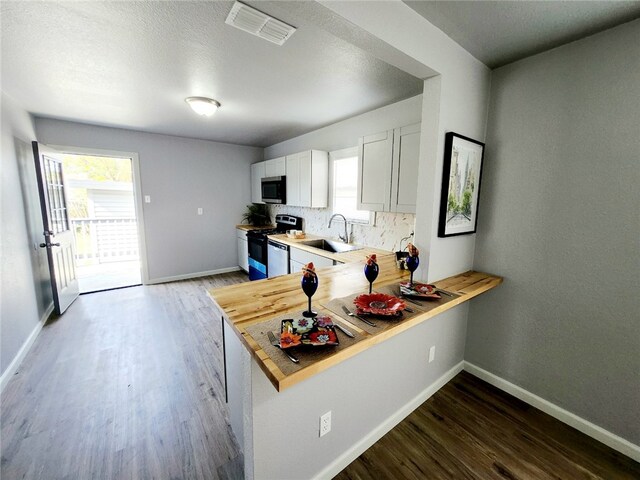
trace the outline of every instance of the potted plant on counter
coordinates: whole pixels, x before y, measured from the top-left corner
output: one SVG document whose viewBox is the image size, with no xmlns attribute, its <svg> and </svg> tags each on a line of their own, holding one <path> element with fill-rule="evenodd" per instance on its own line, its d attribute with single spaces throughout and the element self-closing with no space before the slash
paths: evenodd
<svg viewBox="0 0 640 480">
<path fill-rule="evenodd" d="M 243 216 L 243 221 L 250 225 L 257 226 L 267 226 L 272 224 L 270 214 L 269 205 L 265 204 L 254 204 L 247 205 L 247 209 Z"/>
</svg>

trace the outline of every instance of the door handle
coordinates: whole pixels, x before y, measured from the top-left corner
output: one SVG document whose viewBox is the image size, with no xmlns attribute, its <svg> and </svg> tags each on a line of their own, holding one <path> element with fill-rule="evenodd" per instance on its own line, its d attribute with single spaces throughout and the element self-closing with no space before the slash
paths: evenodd
<svg viewBox="0 0 640 480">
<path fill-rule="evenodd" d="M 45 248 L 50 247 L 48 248 L 55 246 L 60 246 L 60 243 L 40 243 L 39 246 L 41 248 Z"/>
</svg>

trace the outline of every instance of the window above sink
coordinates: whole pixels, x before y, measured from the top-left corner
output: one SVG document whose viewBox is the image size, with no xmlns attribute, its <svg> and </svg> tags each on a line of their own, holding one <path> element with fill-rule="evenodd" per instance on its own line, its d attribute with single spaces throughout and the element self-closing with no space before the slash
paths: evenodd
<svg viewBox="0 0 640 480">
<path fill-rule="evenodd" d="M 331 194 L 332 202 L 332 212 L 344 215 L 349 223 L 353 223 L 374 225 L 375 221 L 375 212 L 371 212 L 357 209 L 357 190 L 358 168 L 358 147 L 351 147 L 345 149 L 329 152 L 329 158 L 332 170 Z"/>
</svg>

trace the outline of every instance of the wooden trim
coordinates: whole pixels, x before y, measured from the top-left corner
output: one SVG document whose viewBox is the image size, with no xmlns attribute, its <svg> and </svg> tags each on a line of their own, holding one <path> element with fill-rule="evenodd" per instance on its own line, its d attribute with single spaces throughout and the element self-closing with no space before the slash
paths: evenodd
<svg viewBox="0 0 640 480">
<path fill-rule="evenodd" d="M 557 405 L 522 388 L 496 375 L 469 362 L 464 361 L 464 370 L 548 414 L 562 422 L 574 428 L 640 463 L 640 447 L 562 408 Z"/>
</svg>

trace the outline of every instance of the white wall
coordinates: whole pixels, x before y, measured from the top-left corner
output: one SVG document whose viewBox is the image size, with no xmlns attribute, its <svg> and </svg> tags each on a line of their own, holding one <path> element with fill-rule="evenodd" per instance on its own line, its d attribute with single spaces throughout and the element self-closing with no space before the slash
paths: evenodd
<svg viewBox="0 0 640 480">
<path fill-rule="evenodd" d="M 441 74 L 426 80 L 423 92 L 423 106 L 418 201 L 416 215 L 416 244 L 421 250 L 422 263 L 417 275 L 424 280 L 437 280 L 472 268 L 475 243 L 475 235 L 464 236 L 442 239 L 437 237 L 438 210 L 440 197 L 445 133 L 450 130 L 483 142 L 485 132 L 490 76 L 489 69 L 425 19 L 400 1 L 376 1 L 374 9 L 369 2 L 321 1 L 323 5 L 407 55 Z"/>
<path fill-rule="evenodd" d="M 256 479 L 296 480 L 318 478 L 330 478 L 344 468 L 399 420 L 398 414 L 407 415 L 431 394 L 428 390 L 443 374 L 459 363 L 464 351 L 464 336 L 456 333 L 464 328 L 466 315 L 458 315 L 455 311 L 468 309 L 466 305 L 461 305 L 391 339 L 370 348 L 353 357 L 282 392 L 277 392 L 258 365 L 252 360 L 253 429 L 254 469 Z M 319 417 L 327 411 L 332 411 L 332 430 L 326 435 L 319 438 Z M 428 350 L 434 342 L 438 342 L 436 360 L 428 364 Z"/>
<path fill-rule="evenodd" d="M 43 228 L 39 204 L 31 142 L 36 139 L 32 119 L 15 101 L 2 93 L 1 136 L 0 142 L 2 155 L 1 186 L 0 256 L 1 276 L 0 301 L 0 331 L 1 341 L 0 366 L 3 387 L 13 373 L 16 364 L 29 347 L 52 308 L 52 296 L 45 250 L 36 246 L 43 240 L 42 233 Z M 14 362 L 12 369 L 7 368 Z"/>
<path fill-rule="evenodd" d="M 465 359 L 640 446 L 640 276 L 640 126 L 640 20 L 495 70 L 493 75 L 485 168 L 481 195 L 475 268 L 505 275 L 503 286 L 471 303 Z"/>
<path fill-rule="evenodd" d="M 422 95 L 418 95 L 330 125 L 274 145 L 264 148 L 264 159 L 270 159 L 311 149 L 327 151 L 332 151 L 350 147 L 357 147 L 359 137 L 395 128 L 420 122 L 422 113 Z"/>
<path fill-rule="evenodd" d="M 410 413 L 404 408 L 425 399 L 436 380 L 447 375 L 463 360 L 468 308 L 464 305 L 445 313 L 406 333 L 375 347 L 284 392 L 277 393 L 255 365 L 253 375 L 254 465 L 256 478 L 310 478 L 343 452 L 350 454 L 338 460 L 338 467 L 344 467 L 368 446 L 360 441 L 383 433 L 401 419 L 396 413 Z M 438 279 L 472 268 L 476 235 L 442 240 L 436 238 L 445 131 L 451 130 L 482 141 L 484 137 L 489 89 L 489 70 L 446 36 L 400 1 L 370 3 L 321 1 L 323 5 L 407 55 L 438 71 L 440 75 L 424 82 L 418 202 L 416 217 L 416 236 L 422 259 L 419 275 L 423 278 Z M 326 437 L 318 438 L 318 415 L 332 409 L 333 431 Z M 426 358 L 430 345 L 437 345 L 437 362 L 429 365 Z M 284 430 L 287 412 L 295 415 L 296 428 Z M 289 462 L 288 458 L 306 458 L 304 463 Z"/>
<path fill-rule="evenodd" d="M 234 226 L 239 223 L 246 206 L 250 201 L 250 164 L 262 159 L 263 149 L 250 147 L 68 122 L 49 119 L 35 118 L 39 141 L 49 144 L 129 152 L 137 152 L 139 156 L 142 194 L 151 196 L 151 203 L 143 205 L 149 276 L 151 282 L 230 268 L 237 266 L 237 245 Z M 198 206 L 204 209 L 202 217 L 197 215 Z"/>
<path fill-rule="evenodd" d="M 265 160 L 310 149 L 331 151 L 357 146 L 359 137 L 421 122 L 422 110 L 422 95 L 418 95 L 336 123 L 266 148 Z M 409 236 L 415 227 L 415 214 L 378 213 L 375 226 L 350 225 L 351 238 L 353 242 L 369 246 L 393 251 L 399 248 L 400 239 Z M 310 233 L 337 238 L 338 234 L 343 232 L 343 223 L 337 222 L 329 230 L 328 223 L 333 212 L 330 199 L 330 209 L 316 209 L 273 205 L 272 210 L 274 214 L 283 213 L 304 217 L 304 230 Z"/>
</svg>

